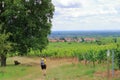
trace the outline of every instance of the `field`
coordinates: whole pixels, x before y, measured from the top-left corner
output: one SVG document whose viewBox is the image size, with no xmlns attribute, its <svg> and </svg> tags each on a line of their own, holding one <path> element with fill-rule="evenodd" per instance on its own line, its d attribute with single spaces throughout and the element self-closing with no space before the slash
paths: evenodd
<svg viewBox="0 0 120 80">
<path fill-rule="evenodd" d="M 120 41 L 119 39 L 117 43 L 114 42 L 112 38 L 104 38 L 104 40 L 102 40 L 102 44 L 99 44 L 95 42 L 85 42 L 81 43 L 73 42 L 61 42 L 49 43 L 49 44 L 46 49 L 43 50 L 42 53 L 38 50 L 35 51 L 31 49 L 29 53 L 27 55 L 20 57 L 22 56 L 18 56 L 19 53 L 17 52 L 14 54 L 8 54 L 7 62 L 7 66 L 5 67 L 0 67 L 0 80 L 119 80 L 120 78 L 119 62 L 120 58 L 119 54 L 120 52 L 119 45 Z M 44 56 L 43 55 L 47 57 L 47 75 L 45 76 L 43 76 L 40 66 L 40 56 Z M 114 78 L 112 75 L 112 68 L 113 50 L 114 52 L 115 57 L 114 60 Z M 14 60 L 16 60 L 20 62 L 22 64 L 15 66 L 14 64 Z M 110 50 L 110 56 L 107 57 L 107 51 Z M 108 68 L 109 68 L 110 74 L 108 79 Z M 108 67 L 108 63 L 109 63 L 109 67 Z"/>
<path fill-rule="evenodd" d="M 107 67 L 106 63 L 105 63 L 101 65 L 101 63 L 99 66 L 99 63 L 96 67 L 92 68 L 94 67 L 90 64 L 85 65 L 84 62 L 85 61 L 78 62 L 77 59 L 69 58 L 47 58 L 47 73 L 46 77 L 42 75 L 39 63 L 40 59 L 39 57 L 21 57 L 15 56 L 17 57 L 11 57 L 7 59 L 7 65 L 8 63 L 7 67 L 0 67 L 0 80 L 107 80 Z M 115 77 L 111 77 L 111 74 L 110 76 L 110 80 L 119 80 L 120 78 L 120 71 L 116 71 L 115 73 Z M 17 66 L 16 67 L 13 63 L 14 60 L 17 60 L 21 62 L 21 64 Z"/>
</svg>

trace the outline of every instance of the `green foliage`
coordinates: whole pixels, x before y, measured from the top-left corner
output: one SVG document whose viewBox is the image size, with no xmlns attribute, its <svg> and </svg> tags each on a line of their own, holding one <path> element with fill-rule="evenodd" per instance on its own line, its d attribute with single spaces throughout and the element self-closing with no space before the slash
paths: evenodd
<svg viewBox="0 0 120 80">
<path fill-rule="evenodd" d="M 104 63 L 106 62 L 107 58 L 107 54 L 106 54 L 108 49 L 111 50 L 115 49 L 117 48 L 116 43 L 112 42 L 114 43 L 110 43 L 105 45 L 98 45 L 94 43 L 75 43 L 73 42 L 70 44 L 66 42 L 65 43 L 57 42 L 55 43 L 50 43 L 48 47 L 46 48 L 48 49 L 43 50 L 42 54 L 47 56 L 50 57 L 77 57 L 79 61 L 84 60 L 86 60 L 88 62 L 92 62 L 94 67 L 95 65 L 95 63 L 98 62 L 99 64 Z M 115 61 L 117 61 L 117 65 L 118 64 L 119 64 L 118 62 L 120 62 L 118 58 L 119 58 L 119 56 L 118 52 L 115 52 L 115 53 L 117 57 Z"/>
<path fill-rule="evenodd" d="M 115 49 L 115 57 L 116 63 L 119 69 L 120 69 L 120 48 L 116 48 L 118 49 Z"/>
<path fill-rule="evenodd" d="M 10 33 L 4 33 L 6 32 L 2 33 L 1 31 L 2 27 L 2 25 L 0 25 L 0 57 L 2 55 L 6 55 L 5 52 L 9 52 L 12 48 L 11 44 L 13 43 L 11 43 L 8 41 L 7 41 L 10 35 Z"/>
<path fill-rule="evenodd" d="M 35 50 L 35 49 L 39 49 L 41 51 L 46 47 L 48 43 L 48 39 L 47 38 L 48 34 L 50 34 L 50 30 L 52 25 L 51 23 L 51 19 L 53 18 L 54 7 L 50 0 L 39 0 L 42 2 L 37 2 L 34 0 L 29 0 L 27 3 L 25 0 L 1 0 L 0 3 L 1 4 L 3 4 L 2 2 L 4 1 L 4 7 L 1 5 L 0 6 L 2 9 L 1 8 L 0 19 L 0 25 L 2 22 L 4 27 L 2 31 L 4 31 L 5 30 L 7 34 L 8 32 L 12 33 L 12 34 L 9 39 L 9 41 L 13 42 L 17 44 L 15 47 L 15 51 L 17 50 L 19 51 L 21 55 L 23 55 L 29 51 L 30 51 L 31 48 Z"/>
<path fill-rule="evenodd" d="M 99 63 L 101 63 L 105 61 L 106 59 L 107 61 L 107 55 L 106 54 L 107 50 L 100 50 L 97 55 L 98 64 Z"/>
<path fill-rule="evenodd" d="M 44 49 L 42 53 L 48 56 L 57 57 L 77 57 L 81 60 L 86 59 L 84 58 L 88 59 L 90 57 L 88 57 L 90 53 L 91 50 L 93 50 L 94 54 L 98 55 L 100 51 L 103 51 L 104 53 L 103 52 L 103 56 L 105 54 L 104 50 L 105 52 L 105 50 L 114 48 L 114 45 L 113 44 L 103 45 L 99 45 L 92 43 L 74 43 L 68 44 L 67 42 L 63 43 L 57 42 L 59 43 L 50 43 L 48 47 L 46 48 L 48 49 Z M 91 55 L 93 55 L 92 52 Z"/>
<path fill-rule="evenodd" d="M 3 54 L 4 56 L 4 52 L 7 51 L 7 52 L 11 50 L 12 46 L 11 48 L 11 43 L 7 41 L 7 40 L 9 36 L 9 34 L 7 34 L 3 33 L 5 34 L 0 34 L 0 55 Z"/>
<path fill-rule="evenodd" d="M 96 50 L 90 50 L 88 54 L 89 54 L 88 57 L 89 60 L 93 62 L 93 66 L 95 67 L 95 63 L 97 60 L 97 52 L 94 51 Z"/>
<path fill-rule="evenodd" d="M 0 57 L 1 61 L 0 59 L 1 63 L 1 66 L 6 66 L 6 58 L 8 51 L 9 53 L 12 48 L 12 43 L 8 41 L 8 39 L 10 35 L 10 33 L 5 33 L 4 31 L 2 34 L 1 28 L 2 30 L 2 25 L 0 25 Z"/>
<path fill-rule="evenodd" d="M 107 58 L 107 50 L 111 50 L 109 51 L 115 50 L 115 57 L 116 55 L 115 61 L 117 64 L 118 66 L 120 61 L 119 56 L 119 41 L 120 43 L 119 37 L 117 43 L 113 43 L 115 42 L 111 40 L 114 38 L 110 38 L 112 39 L 109 38 L 106 38 L 107 41 L 104 42 L 106 42 L 110 39 L 111 41 L 109 41 L 109 44 L 107 43 L 103 45 L 99 45 L 96 43 L 79 43 L 71 42 L 70 44 L 67 42 L 63 42 L 65 43 L 61 42 L 49 43 L 49 44 L 46 49 L 43 50 L 42 53 L 37 51 L 31 50 L 31 55 L 38 55 L 42 56 L 43 55 L 47 57 L 57 57 L 61 58 L 68 57 L 74 57 L 78 58 L 79 61 L 83 60 L 87 60 L 86 61 L 91 63 L 92 61 L 94 67 L 95 65 L 95 63 L 98 62 L 99 64 L 104 63 L 106 62 Z M 116 49 L 117 47 L 117 51 Z"/>
</svg>

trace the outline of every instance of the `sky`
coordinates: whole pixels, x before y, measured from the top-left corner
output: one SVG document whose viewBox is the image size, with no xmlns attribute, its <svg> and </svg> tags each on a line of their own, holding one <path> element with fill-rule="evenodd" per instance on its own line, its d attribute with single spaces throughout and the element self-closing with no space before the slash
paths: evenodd
<svg viewBox="0 0 120 80">
<path fill-rule="evenodd" d="M 52 20 L 52 31 L 71 31 L 75 30 L 79 31 L 83 30 L 87 31 L 92 30 L 120 30 L 120 0 L 52 0 L 53 5 L 54 3 L 55 9 L 54 16 Z"/>
</svg>

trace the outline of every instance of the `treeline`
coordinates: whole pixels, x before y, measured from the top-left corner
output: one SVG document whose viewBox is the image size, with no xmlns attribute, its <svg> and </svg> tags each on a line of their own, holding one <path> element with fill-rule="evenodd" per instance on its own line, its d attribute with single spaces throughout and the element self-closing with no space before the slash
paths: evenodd
<svg viewBox="0 0 120 80">
<path fill-rule="evenodd" d="M 120 31 L 55 31 L 51 32 L 52 33 L 48 36 L 51 38 L 60 37 L 58 38 L 65 37 L 111 37 L 109 36 L 114 37 L 120 37 Z"/>
</svg>

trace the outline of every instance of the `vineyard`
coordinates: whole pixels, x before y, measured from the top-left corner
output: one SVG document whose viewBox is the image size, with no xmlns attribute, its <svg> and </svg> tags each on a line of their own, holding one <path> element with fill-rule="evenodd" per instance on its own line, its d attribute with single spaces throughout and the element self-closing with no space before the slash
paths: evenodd
<svg viewBox="0 0 120 80">
<path fill-rule="evenodd" d="M 85 63 L 91 63 L 89 62 L 93 63 L 93 65 L 94 67 L 96 62 L 98 63 L 102 63 L 107 61 L 107 50 L 110 50 L 110 60 L 112 60 L 112 50 L 115 54 L 115 60 L 116 66 L 117 64 L 119 69 L 120 67 L 120 52 L 119 45 L 118 41 L 117 43 L 113 41 L 111 40 L 113 39 L 108 38 L 107 40 L 107 38 L 104 40 L 102 40 L 104 44 L 102 44 L 100 45 L 95 42 L 85 42 L 81 43 L 73 42 L 59 42 L 49 43 L 48 47 L 42 51 L 42 53 L 38 50 L 34 51 L 31 49 L 28 55 L 31 56 L 37 55 L 38 56 L 43 56 L 43 55 L 47 57 L 58 58 L 77 58 L 78 61 L 83 61 L 84 59 Z"/>
<path fill-rule="evenodd" d="M 102 39 L 101 40 L 101 44 L 99 44 L 96 42 L 59 42 L 49 43 L 49 44 L 46 49 L 44 49 L 41 53 L 40 50 L 36 50 L 30 49 L 30 50 L 27 55 L 21 57 L 20 55 L 19 57 L 19 52 L 17 52 L 14 54 L 8 54 L 7 56 L 9 57 L 7 61 L 8 65 L 6 69 L 1 69 L 0 72 L 0 76 L 2 79 L 3 80 L 14 80 L 12 79 L 18 80 L 22 79 L 23 80 L 28 80 L 26 79 L 33 80 L 43 80 L 42 74 L 40 70 L 39 72 L 40 67 L 39 66 L 39 58 L 42 56 L 46 56 L 47 58 L 47 65 L 48 67 L 47 72 L 47 76 L 45 80 L 86 80 L 90 79 L 91 80 L 109 80 L 106 78 L 109 78 L 113 80 L 119 80 L 120 76 L 119 77 L 120 72 L 119 68 L 120 70 L 120 55 L 119 40 L 118 38 L 117 42 L 110 38 Z M 21 62 L 21 65 L 15 66 L 13 66 L 13 60 L 17 60 Z M 110 77 L 108 77 L 107 72 L 108 66 L 108 62 L 109 64 L 109 68 L 110 72 L 109 73 Z M 112 64 L 113 56 L 113 52 L 114 53 L 114 68 L 113 65 Z M 17 72 L 20 76 L 17 77 L 13 77 Z M 112 71 L 114 69 L 114 77 L 112 77 Z M 110 55 L 108 57 L 108 53 L 109 51 Z M 16 71 L 14 70 L 15 68 L 16 70 Z M 12 70 L 13 72 L 10 71 Z M 31 73 L 32 71 L 32 75 Z M 4 73 L 4 77 L 3 75 Z M 16 56 L 18 57 L 15 57 Z M 7 74 L 8 73 L 10 74 Z"/>
</svg>

